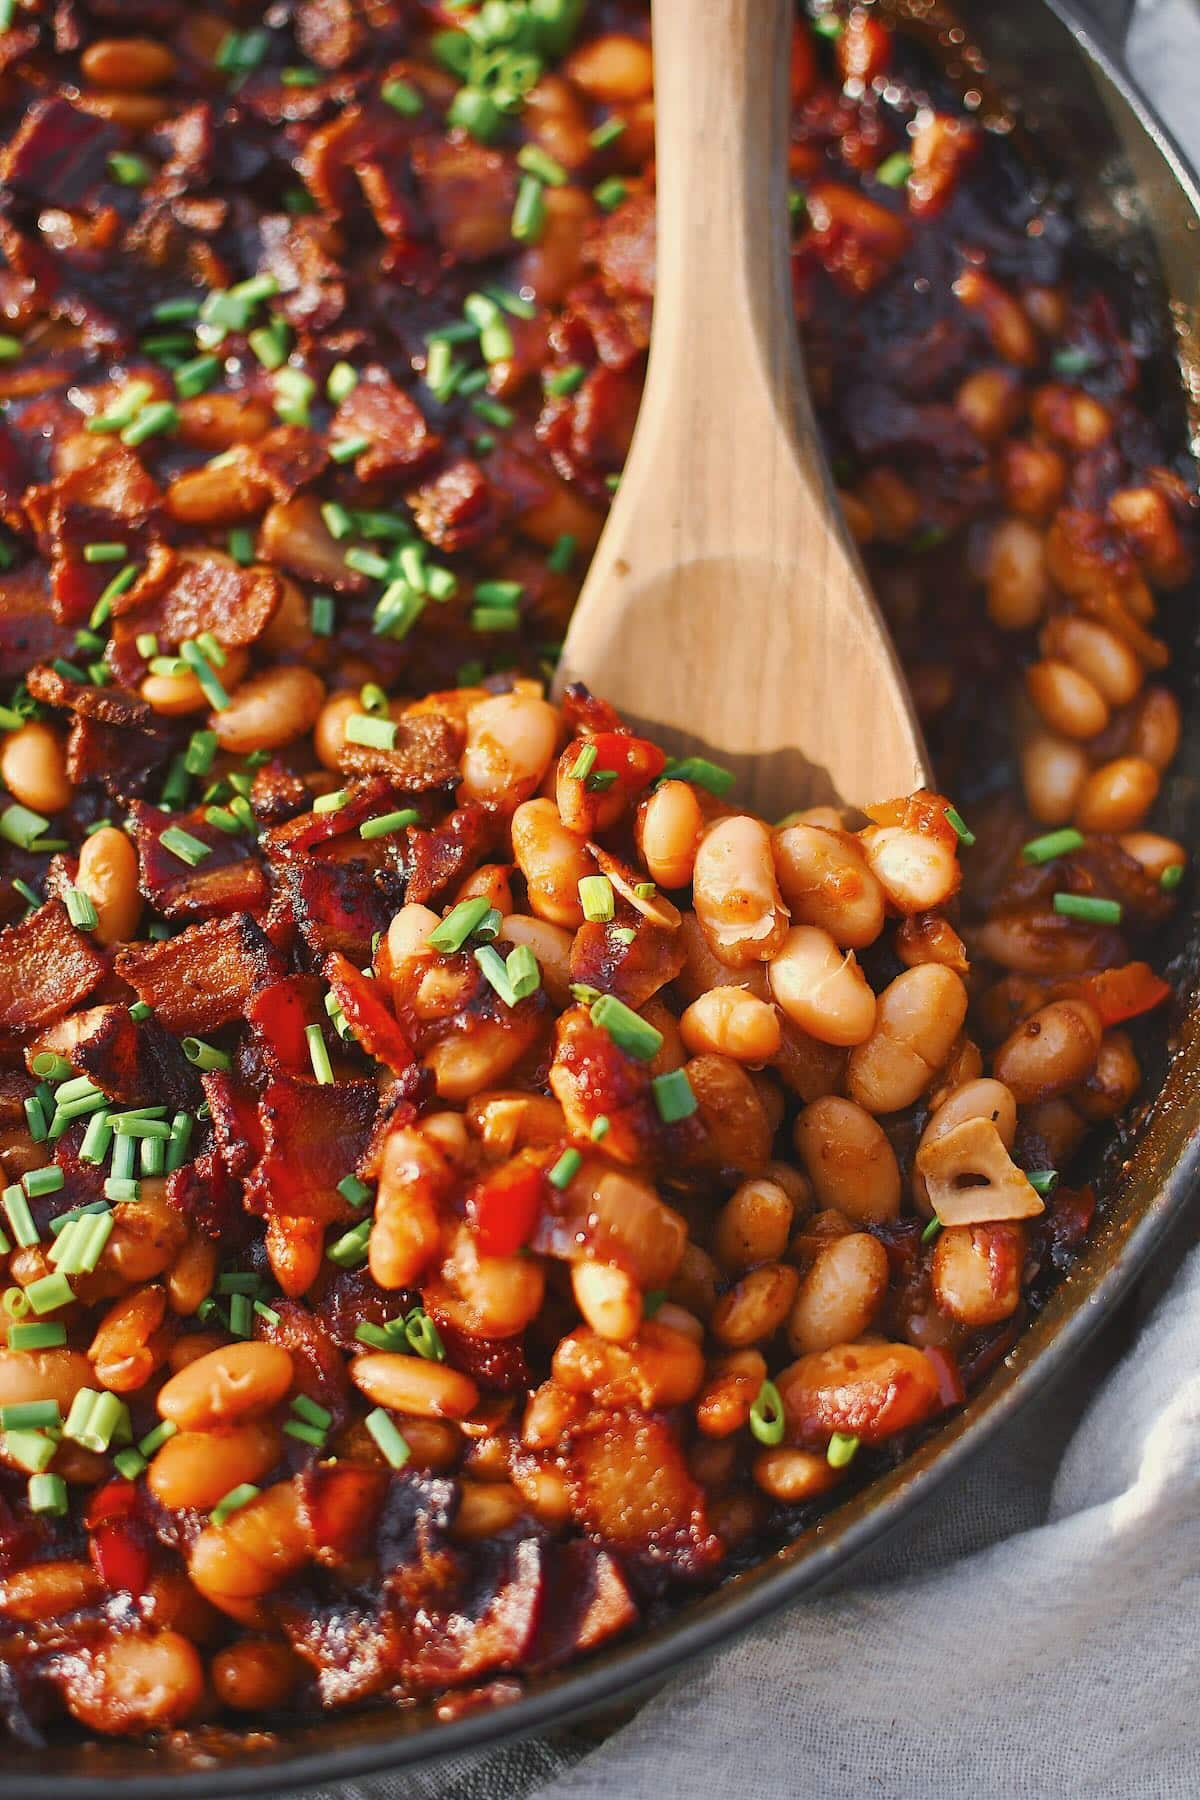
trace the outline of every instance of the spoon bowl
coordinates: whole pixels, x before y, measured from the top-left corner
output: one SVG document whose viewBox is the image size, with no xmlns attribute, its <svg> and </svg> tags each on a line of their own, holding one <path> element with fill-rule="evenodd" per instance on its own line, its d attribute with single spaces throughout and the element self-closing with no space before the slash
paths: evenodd
<svg viewBox="0 0 1200 1800">
<path fill-rule="evenodd" d="M 832 490 L 804 377 L 792 297 L 787 200 L 788 73 L 792 24 L 791 0 L 705 0 L 702 24 L 693 0 L 654 0 L 658 244 L 653 332 L 645 392 L 624 474 L 566 638 L 556 688 L 581 680 L 674 754 L 701 753 L 736 770 L 741 800 L 771 819 L 794 807 L 834 801 L 853 806 L 906 793 L 926 782 L 927 759 L 904 679 Z"/>
</svg>

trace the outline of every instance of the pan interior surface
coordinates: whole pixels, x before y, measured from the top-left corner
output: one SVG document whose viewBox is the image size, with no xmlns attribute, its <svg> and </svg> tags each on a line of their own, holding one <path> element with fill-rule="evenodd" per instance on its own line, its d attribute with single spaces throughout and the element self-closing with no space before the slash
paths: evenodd
<svg viewBox="0 0 1200 1800">
<path fill-rule="evenodd" d="M 1200 1026 L 1194 1006 L 1178 1023 L 1171 1060 L 1148 1066 L 1148 1088 L 1158 1096 L 1135 1134 L 1112 1141 L 1098 1170 L 1102 1199 L 1097 1226 L 1078 1261 L 1013 1349 L 958 1415 L 928 1438 L 900 1467 L 864 1487 L 797 1536 L 656 1626 L 572 1669 L 530 1682 L 520 1700 L 441 1723 L 430 1705 L 318 1719 L 279 1732 L 202 1731 L 150 1749 L 119 1741 L 8 1748 L 0 1791 L 27 1800 L 109 1800 L 114 1782 L 135 1800 L 171 1794 L 186 1800 L 277 1791 L 440 1758 L 538 1729 L 628 1697 L 773 1609 L 812 1589 L 935 1489 L 1033 1390 L 1075 1354 L 1177 1216 L 1200 1170 L 1196 1097 L 1200 1079 Z M 1045 180 L 1067 188 L 1099 266 L 1135 296 L 1135 309 L 1154 351 L 1155 377 L 1146 395 L 1173 446 L 1196 444 L 1197 418 L 1187 396 L 1200 396 L 1200 201 L 1194 179 L 1147 109 L 1066 12 L 1039 0 L 966 0 L 955 15 L 982 52 L 989 89 L 1012 109 L 1018 137 Z M 1186 843 L 1196 841 L 1200 820 L 1200 657 L 1187 622 L 1195 594 L 1186 589 L 1173 596 L 1165 618 L 1185 721 L 1180 753 L 1164 790 L 1162 828 Z M 1172 928 L 1169 971 L 1182 995 L 1194 996 L 1200 964 L 1200 930 L 1195 919 L 1180 915 Z M 922 35 L 936 42 L 950 14 L 914 4 Z M 911 9 L 898 1 L 885 9 L 899 20 Z"/>
</svg>

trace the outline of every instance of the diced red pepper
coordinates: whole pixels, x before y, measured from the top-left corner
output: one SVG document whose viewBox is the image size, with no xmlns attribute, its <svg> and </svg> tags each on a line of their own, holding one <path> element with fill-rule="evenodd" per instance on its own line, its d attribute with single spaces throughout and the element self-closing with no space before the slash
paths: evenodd
<svg viewBox="0 0 1200 1800">
<path fill-rule="evenodd" d="M 108 1521 L 127 1518 L 136 1510 L 138 1502 L 137 1489 L 133 1483 L 123 1478 L 111 1480 L 95 1491 L 90 1500 L 83 1520 L 88 1529 L 92 1530 Z"/>
<path fill-rule="evenodd" d="M 150 1552 L 136 1534 L 136 1528 L 122 1523 L 105 1523 L 92 1530 L 90 1542 L 91 1557 L 98 1574 L 111 1591 L 125 1590 L 138 1595 L 145 1591 L 150 1575 Z"/>
<path fill-rule="evenodd" d="M 620 786 L 628 793 L 642 789 L 661 774 L 666 764 L 665 752 L 648 740 L 618 732 L 600 732 L 583 741 L 594 746 L 597 753 L 594 771 L 615 771 Z"/>
<path fill-rule="evenodd" d="M 545 1194 L 545 1177 L 540 1169 L 528 1163 L 513 1163 L 497 1171 L 473 1189 L 467 1200 L 467 1215 L 474 1229 L 481 1253 L 489 1255 L 511 1255 L 526 1244 L 533 1235 Z"/>
<path fill-rule="evenodd" d="M 1167 999 L 1173 991 L 1168 983 L 1155 974 L 1146 962 L 1136 961 L 1119 967 L 1099 971 L 1087 977 L 1083 984 L 1088 998 L 1099 1013 L 1105 1028 L 1152 1010 Z"/>
<path fill-rule="evenodd" d="M 941 1346 L 927 1346 L 924 1351 L 937 1379 L 939 1396 L 942 1407 L 946 1409 L 962 1404 L 966 1397 L 963 1381 L 953 1351 Z"/>
</svg>

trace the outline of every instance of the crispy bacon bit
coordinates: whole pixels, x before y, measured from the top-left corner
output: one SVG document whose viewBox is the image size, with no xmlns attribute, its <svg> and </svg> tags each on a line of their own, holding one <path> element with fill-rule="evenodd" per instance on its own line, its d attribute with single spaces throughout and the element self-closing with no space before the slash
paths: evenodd
<svg viewBox="0 0 1200 1800">
<path fill-rule="evenodd" d="M 160 1023 L 175 1034 L 204 1033 L 244 1016 L 250 997 L 258 988 L 281 978 L 284 972 L 278 957 L 259 925 L 247 912 L 208 921 L 189 927 L 169 940 L 123 946 L 116 954 L 117 971 L 152 1009 Z"/>
<path fill-rule="evenodd" d="M 721 1545 L 706 1522 L 703 1492 L 691 1477 L 675 1434 L 663 1416 L 613 1411 L 574 1441 L 567 1465 L 576 1522 L 622 1551 L 650 1553 L 656 1563 L 667 1562 L 679 1573 L 700 1573 L 721 1556 Z"/>
<path fill-rule="evenodd" d="M 40 564 L 31 563 L 10 573 L 0 575 L 0 679 L 10 683 L 23 677 L 30 666 L 45 658 L 68 654 L 72 646 L 71 633 L 58 622 L 48 605 L 49 591 L 47 571 Z"/>
<path fill-rule="evenodd" d="M 324 975 L 356 1040 L 368 1056 L 384 1063 L 396 1074 L 402 1074 L 414 1061 L 413 1053 L 396 1020 L 382 999 L 380 984 L 364 975 L 341 953 L 333 952 L 324 963 Z"/>
<path fill-rule="evenodd" d="M 605 1549 L 587 1541 L 575 1540 L 558 1546 L 550 1565 L 547 1590 L 535 1643 L 528 1656 L 534 1671 L 558 1666 L 577 1654 L 594 1648 L 632 1626 L 638 1618 L 638 1606 L 616 1559 Z"/>
<path fill-rule="evenodd" d="M 407 901 L 425 904 L 462 879 L 487 851 L 491 837 L 487 816 L 475 802 L 469 802 L 466 806 L 451 813 L 443 823 L 430 830 L 410 826 L 408 832 L 407 880 L 405 894 Z"/>
<path fill-rule="evenodd" d="M 866 294 L 887 275 L 907 247 L 912 233 L 906 219 L 847 184 L 820 178 L 808 184 L 807 195 L 810 229 L 804 240 L 829 275 L 849 294 Z"/>
<path fill-rule="evenodd" d="M 340 1081 L 331 1087 L 282 1077 L 270 1081 L 258 1105 L 265 1150 L 246 1178 L 246 1204 L 254 1213 L 278 1220 L 300 1219 L 322 1225 L 352 1216 L 354 1210 L 338 1191 L 338 1183 L 354 1169 L 367 1144 L 379 1102 L 374 1081 Z"/>
<path fill-rule="evenodd" d="M 410 713 L 396 722 L 395 742 L 392 749 L 377 748 L 346 742 L 338 753 L 338 766 L 350 774 L 385 774 L 399 793 L 408 796 L 454 785 L 459 777 L 459 731 L 452 721 L 436 713 Z"/>
<path fill-rule="evenodd" d="M 487 479 L 478 463 L 466 457 L 461 457 L 448 465 L 436 476 L 406 496 L 419 531 L 426 540 L 447 552 L 457 552 L 478 545 L 495 532 L 503 517 L 505 509 L 505 498 Z"/>
<path fill-rule="evenodd" d="M 233 1177 L 219 1153 L 207 1150 L 167 1177 L 167 1195 L 171 1205 L 204 1235 L 220 1243 L 227 1253 L 238 1249 L 247 1237 L 247 1221 L 242 1208 L 241 1186 Z"/>
<path fill-rule="evenodd" d="M 36 1049 L 52 1051 L 67 1058 L 76 1074 L 87 1076 L 112 1098 L 130 1105 L 164 1103 L 174 1110 L 199 1103 L 199 1079 L 182 1054 L 178 1041 L 154 1018 L 137 1023 L 124 1005 L 106 1004 L 76 1012 L 37 1036 Z"/>
<path fill-rule="evenodd" d="M 341 952 L 358 968 L 370 961 L 374 936 L 386 930 L 397 903 L 369 866 L 360 862 L 335 863 L 312 858 L 288 863 L 282 872 L 296 923 L 312 963 L 317 967 L 330 952 Z"/>
<path fill-rule="evenodd" d="M 120 147 L 121 134 L 112 123 L 80 110 L 58 96 L 32 104 L 0 156 L 0 183 L 23 196 L 39 202 L 68 207 L 81 203 L 104 177 L 106 156 Z"/>
<path fill-rule="evenodd" d="M 87 936 L 72 925 L 63 904 L 54 898 L 19 923 L 0 931 L 0 1028 L 22 1030 L 46 1024 L 61 1017 L 91 995 L 108 970 L 108 961 Z"/>
<path fill-rule="evenodd" d="M 374 365 L 362 371 L 358 384 L 339 406 L 330 425 L 332 441 L 364 437 L 370 444 L 355 460 L 355 472 L 361 480 L 410 474 L 428 463 L 442 449 L 439 437 L 430 429 L 421 410 L 382 367 Z"/>
<path fill-rule="evenodd" d="M 347 293 L 342 271 L 331 250 L 332 231 L 328 221 L 315 217 L 294 217 L 288 214 L 270 214 L 260 221 L 261 245 L 260 272 L 273 276 L 281 285 L 277 306 L 296 329 L 325 330 L 337 320 L 345 308 Z"/>
<path fill-rule="evenodd" d="M 267 889 L 262 867 L 243 841 L 206 822 L 203 810 L 174 816 L 135 800 L 130 810 L 131 830 L 139 855 L 142 889 L 155 908 L 170 919 L 198 919 L 257 910 L 266 901 Z M 182 829 L 208 848 L 208 853 L 194 868 L 162 845 L 163 832 Z"/>
<path fill-rule="evenodd" d="M 189 551 L 178 554 L 164 586 L 153 598 L 135 606 L 116 605 L 118 614 L 108 659 L 117 678 L 132 686 L 144 670 L 144 660 L 136 649 L 135 638 L 145 632 L 155 636 L 161 653 L 172 653 L 184 641 L 209 631 L 224 649 L 249 645 L 262 635 L 279 605 L 283 587 L 277 574 L 258 566 L 243 569 L 230 557 L 218 551 Z"/>
<path fill-rule="evenodd" d="M 203 1073 L 201 1080 L 218 1149 L 225 1166 L 232 1175 L 241 1178 L 263 1153 L 264 1141 L 255 1096 L 240 1085 L 234 1077 L 219 1071 Z"/>
<path fill-rule="evenodd" d="M 511 247 L 511 221 L 516 189 L 515 171 L 511 158 L 465 137 L 457 141 L 440 138 L 419 140 L 412 148 L 413 175 L 441 246 L 460 262 L 475 262 Z"/>
<path fill-rule="evenodd" d="M 322 1021 L 324 1012 L 322 984 L 313 975 L 293 974 L 259 989 L 251 996 L 246 1008 L 246 1020 L 262 1041 L 271 1064 L 278 1073 L 302 1080 L 311 1074 L 311 1062 L 305 1033 L 308 1026 Z"/>
<path fill-rule="evenodd" d="M 653 299 L 655 284 L 656 236 L 656 206 L 653 194 L 643 193 L 627 199 L 600 223 L 590 247 L 596 265 L 606 285 L 624 294 L 648 301 Z"/>
</svg>

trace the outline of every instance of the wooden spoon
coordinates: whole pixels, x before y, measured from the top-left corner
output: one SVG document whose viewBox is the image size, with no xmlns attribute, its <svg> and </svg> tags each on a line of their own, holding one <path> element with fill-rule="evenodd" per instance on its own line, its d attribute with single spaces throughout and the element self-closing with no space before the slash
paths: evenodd
<svg viewBox="0 0 1200 1800">
<path fill-rule="evenodd" d="M 580 679 L 676 754 L 702 753 L 737 770 L 739 799 L 773 819 L 793 807 L 835 799 L 857 805 L 906 793 L 925 782 L 926 756 L 904 680 L 832 490 L 804 378 L 791 294 L 786 166 L 793 0 L 653 0 L 657 155 L 657 271 L 652 344 L 645 392 L 621 484 L 568 631 L 555 689 Z"/>
</svg>

